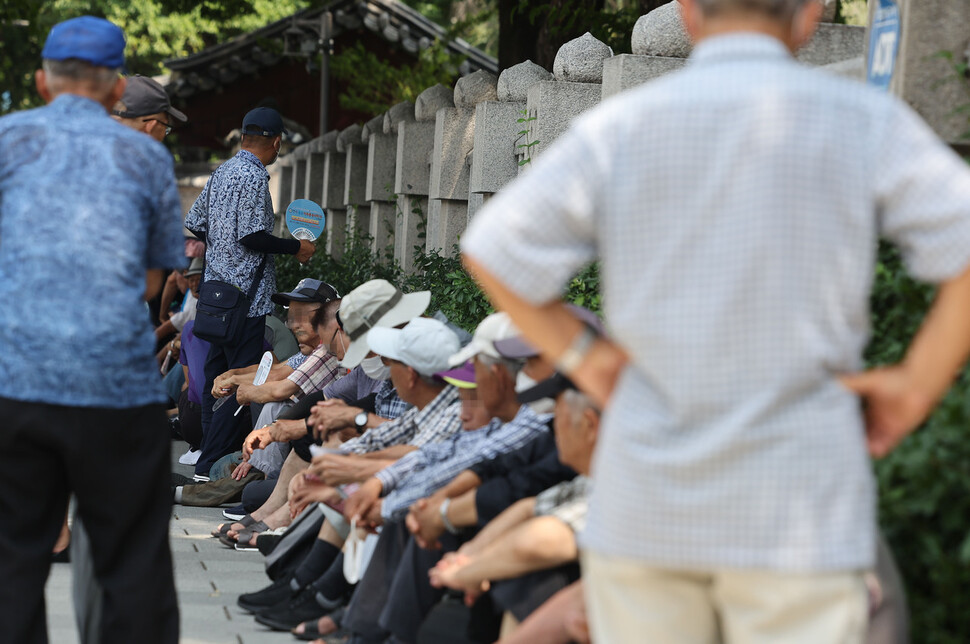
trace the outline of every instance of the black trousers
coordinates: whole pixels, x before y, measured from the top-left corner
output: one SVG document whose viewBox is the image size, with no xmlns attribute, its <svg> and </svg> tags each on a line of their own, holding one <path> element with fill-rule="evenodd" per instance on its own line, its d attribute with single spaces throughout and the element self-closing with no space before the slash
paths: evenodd
<svg viewBox="0 0 970 644">
<path fill-rule="evenodd" d="M 262 352 L 265 324 L 265 316 L 259 316 L 254 318 L 247 318 L 240 335 L 239 341 L 234 344 L 223 346 L 211 345 L 204 367 L 205 383 L 203 394 L 202 417 L 203 433 L 200 456 L 194 472 L 201 475 L 208 475 L 211 467 L 218 459 L 239 449 L 250 429 L 250 418 L 241 413 L 234 417 L 238 406 L 233 397 L 214 413 L 211 409 L 216 399 L 210 394 L 215 378 L 230 369 L 258 364 Z"/>
<path fill-rule="evenodd" d="M 178 640 L 179 621 L 168 536 L 172 502 L 169 484 L 170 436 L 162 405 L 123 409 L 75 408 L 0 399 L 0 442 L 3 446 L 4 465 L 0 470 L 0 587 L 0 642 L 23 644 L 47 644 L 44 590 L 50 567 L 51 552 L 65 517 L 69 495 L 74 492 L 79 515 L 89 535 L 95 574 L 103 590 L 103 609 L 100 641 L 104 644 L 175 644 Z"/>
</svg>

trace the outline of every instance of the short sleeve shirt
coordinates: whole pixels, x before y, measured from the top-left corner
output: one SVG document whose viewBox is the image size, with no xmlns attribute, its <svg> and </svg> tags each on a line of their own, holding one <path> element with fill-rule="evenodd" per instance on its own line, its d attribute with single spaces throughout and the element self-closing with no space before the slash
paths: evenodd
<svg viewBox="0 0 970 644">
<path fill-rule="evenodd" d="M 129 408 L 166 400 L 154 359 L 154 335 L 143 296 L 147 269 L 180 269 L 186 264 L 180 204 L 171 156 L 162 144 L 113 120 L 98 102 L 64 93 L 46 106 L 0 117 L 0 303 L 0 398 L 86 407 Z"/>
<path fill-rule="evenodd" d="M 205 234 L 207 242 L 205 280 L 218 280 L 232 284 L 244 292 L 248 292 L 262 260 L 266 257 L 264 274 L 253 298 L 248 318 L 272 313 L 273 305 L 270 298 L 276 289 L 274 257 L 247 248 L 239 242 L 243 238 L 257 232 L 272 232 L 275 220 L 272 201 L 268 188 L 269 174 L 261 162 L 251 151 L 240 150 L 235 156 L 220 166 L 210 179 L 186 216 L 185 225 L 190 230 Z"/>
<path fill-rule="evenodd" d="M 760 34 L 725 34 L 699 42 L 684 69 L 622 93 L 580 117 L 524 174 L 492 198 L 461 238 L 463 251 L 519 296 L 538 305 L 558 298 L 573 273 L 596 256 L 600 257 L 605 318 L 610 334 L 631 358 L 606 407 L 592 471 L 596 482 L 583 547 L 668 568 L 709 569 L 727 567 L 803 571 L 860 569 L 873 564 L 876 540 L 875 491 L 859 399 L 839 383 L 839 375 L 859 371 L 869 334 L 869 301 L 879 236 L 897 243 L 913 276 L 934 283 L 957 276 L 970 265 L 970 170 L 903 101 L 863 84 L 797 63 L 781 42 Z"/>
<path fill-rule="evenodd" d="M 321 346 L 319 347 L 289 375 L 288 379 L 296 384 L 302 392 L 298 397 L 321 390 L 327 385 L 335 380 L 338 376 L 339 364 L 336 358 Z"/>
</svg>

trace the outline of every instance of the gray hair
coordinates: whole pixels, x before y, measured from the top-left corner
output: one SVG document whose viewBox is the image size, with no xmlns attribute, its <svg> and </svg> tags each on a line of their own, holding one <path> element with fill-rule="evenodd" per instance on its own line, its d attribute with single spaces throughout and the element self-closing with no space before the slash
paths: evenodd
<svg viewBox="0 0 970 644">
<path fill-rule="evenodd" d="M 66 85 L 79 84 L 87 84 L 93 92 L 107 95 L 114 87 L 119 77 L 119 70 L 99 66 L 77 59 L 56 60 L 44 59 L 42 65 L 47 78 L 47 84 L 52 93 L 60 93 Z"/>
<path fill-rule="evenodd" d="M 805 5 L 819 0 L 695 0 L 706 15 L 713 15 L 726 12 L 740 10 L 761 12 L 779 19 L 791 19 L 799 8 Z"/>
<path fill-rule="evenodd" d="M 477 357 L 484 365 L 490 367 L 496 365 L 500 365 L 505 367 L 513 379 L 515 378 L 524 366 L 524 360 L 510 359 L 501 357 L 497 358 L 480 352 Z"/>
</svg>

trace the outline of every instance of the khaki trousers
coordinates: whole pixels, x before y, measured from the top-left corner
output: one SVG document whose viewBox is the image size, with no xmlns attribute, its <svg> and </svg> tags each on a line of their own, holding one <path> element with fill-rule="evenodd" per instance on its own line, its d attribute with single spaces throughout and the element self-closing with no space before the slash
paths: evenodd
<svg viewBox="0 0 970 644">
<path fill-rule="evenodd" d="M 707 572 L 690 572 L 659 569 L 636 560 L 583 552 L 582 561 L 585 596 L 594 642 L 602 644 L 862 644 L 865 640 L 868 615 L 867 593 L 862 571 L 812 574 L 781 573 L 772 571 L 730 570 Z"/>
</svg>

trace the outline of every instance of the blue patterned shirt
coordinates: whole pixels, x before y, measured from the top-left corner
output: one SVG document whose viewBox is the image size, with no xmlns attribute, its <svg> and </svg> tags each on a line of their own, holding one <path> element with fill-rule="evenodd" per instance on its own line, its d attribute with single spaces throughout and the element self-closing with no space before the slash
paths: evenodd
<svg viewBox="0 0 970 644">
<path fill-rule="evenodd" d="M 185 264 L 180 203 L 170 154 L 161 144 L 112 120 L 102 106 L 89 99 L 65 93 L 44 107 L 0 117 L 0 303 L 0 398 L 86 407 L 129 408 L 166 400 L 153 358 L 154 336 L 143 297 L 147 269 L 182 268 Z"/>
<path fill-rule="evenodd" d="M 244 292 L 248 292 L 264 254 L 245 247 L 239 241 L 245 237 L 261 231 L 272 233 L 275 219 L 269 188 L 269 175 L 262 163 L 252 152 L 242 150 L 219 167 L 209 180 L 186 216 L 185 226 L 195 232 L 204 233 L 207 239 L 205 280 L 217 280 L 230 283 Z M 267 262 L 261 282 L 256 291 L 248 314 L 250 318 L 268 314 L 274 311 L 270 296 L 276 291 L 274 256 L 266 254 Z"/>
<path fill-rule="evenodd" d="M 402 519 L 414 502 L 429 496 L 452 480 L 460 473 L 477 463 L 520 448 L 534 439 L 541 433 L 548 431 L 551 414 L 537 414 L 527 405 L 522 405 L 514 418 L 505 424 L 496 418 L 480 429 L 458 432 L 448 439 L 437 443 L 426 444 L 417 451 L 411 452 L 375 475 L 381 481 L 385 498 L 382 505 L 382 516 L 386 519 Z"/>
</svg>

